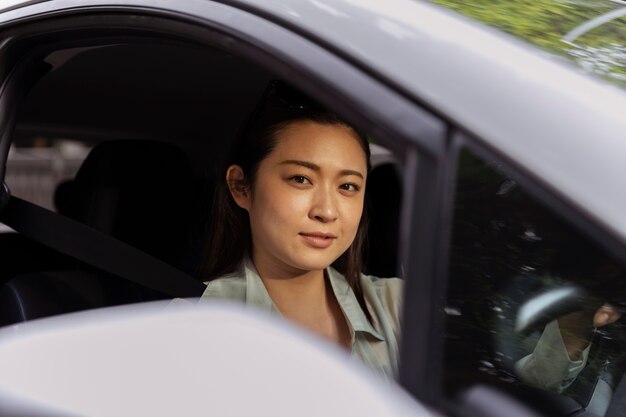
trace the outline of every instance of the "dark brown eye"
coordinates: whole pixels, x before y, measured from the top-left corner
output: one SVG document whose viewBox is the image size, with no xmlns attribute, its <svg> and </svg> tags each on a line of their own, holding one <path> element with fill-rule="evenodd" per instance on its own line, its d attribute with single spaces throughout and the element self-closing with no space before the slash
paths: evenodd
<svg viewBox="0 0 626 417">
<path fill-rule="evenodd" d="M 289 178 L 292 181 L 299 184 L 309 184 L 311 183 L 309 179 L 305 176 L 301 175 L 296 175 Z"/>
<path fill-rule="evenodd" d="M 345 183 L 347 184 L 342 184 L 340 187 L 340 189 L 348 191 L 359 191 L 360 189 L 360 188 L 357 184 L 351 183 Z"/>
</svg>

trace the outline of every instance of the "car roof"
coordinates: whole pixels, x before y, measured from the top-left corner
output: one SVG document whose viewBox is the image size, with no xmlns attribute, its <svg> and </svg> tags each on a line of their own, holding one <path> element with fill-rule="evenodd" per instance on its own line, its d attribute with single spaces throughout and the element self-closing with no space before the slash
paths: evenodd
<svg viewBox="0 0 626 417">
<path fill-rule="evenodd" d="M 409 98 L 479 139 L 485 145 L 512 161 L 609 230 L 626 243 L 626 192 L 622 191 L 622 179 L 626 177 L 626 165 L 621 157 L 626 150 L 622 132 L 626 132 L 626 117 L 622 114 L 626 104 L 626 94 L 618 88 L 593 78 L 528 44 L 432 4 L 410 0 L 337 0 L 232 0 L 227 3 L 285 26 L 331 49 Z M 193 2 L 176 2 L 166 6 L 149 0 L 118 0 L 115 5 L 168 8 L 175 9 L 187 7 L 188 14 L 193 14 Z M 114 4 L 106 1 L 50 1 L 45 2 L 47 7 L 66 8 Z"/>
</svg>

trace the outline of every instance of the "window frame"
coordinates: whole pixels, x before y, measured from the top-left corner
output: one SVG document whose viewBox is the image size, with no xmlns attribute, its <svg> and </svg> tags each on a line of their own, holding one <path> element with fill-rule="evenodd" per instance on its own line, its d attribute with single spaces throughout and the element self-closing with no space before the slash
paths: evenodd
<svg viewBox="0 0 626 417">
<path fill-rule="evenodd" d="M 438 332 L 439 320 L 424 320 L 421 314 L 437 317 L 441 278 L 441 265 L 435 262 L 440 245 L 438 229 L 446 222 L 438 213 L 445 204 L 441 190 L 446 156 L 447 128 L 442 122 L 382 80 L 377 79 L 316 42 L 266 19 L 222 4 L 184 0 L 169 6 L 169 10 L 151 8 L 148 1 L 125 1 L 125 6 L 111 6 L 104 3 L 65 9 L 65 5 L 54 2 L 39 3 L 5 13 L 5 23 L 0 24 L 6 34 L 26 44 L 19 51 L 23 54 L 31 48 L 27 38 L 55 33 L 55 48 L 68 41 L 58 35 L 72 28 L 89 26 L 83 30 L 88 32 L 99 26 L 126 31 L 154 33 L 232 50 L 292 82 L 303 90 L 374 136 L 397 155 L 403 155 L 401 162 L 407 198 L 403 201 L 401 230 L 407 231 L 400 241 L 400 263 L 405 265 L 406 286 L 403 334 L 400 383 L 418 399 L 433 403 L 432 382 L 427 376 L 440 373 L 432 357 L 440 343 L 432 336 Z M 3 144 L 7 145 L 12 128 L 4 126 Z M 417 249 L 431 247 L 428 253 Z M 425 345 L 424 340 L 434 342 Z"/>
</svg>

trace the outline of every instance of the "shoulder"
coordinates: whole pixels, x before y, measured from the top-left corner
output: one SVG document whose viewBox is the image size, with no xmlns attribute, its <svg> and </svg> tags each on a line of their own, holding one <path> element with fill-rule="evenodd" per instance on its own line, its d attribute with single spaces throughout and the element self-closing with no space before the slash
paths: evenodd
<svg viewBox="0 0 626 417">
<path fill-rule="evenodd" d="M 362 274 L 361 279 L 361 284 L 365 292 L 372 292 L 378 297 L 385 301 L 394 303 L 398 303 L 402 300 L 404 282 L 402 279 L 394 277 L 388 278 L 383 278 L 370 275 L 366 275 Z"/>
<path fill-rule="evenodd" d="M 202 298 L 223 298 L 241 300 L 245 300 L 246 294 L 246 280 L 245 276 L 237 273 L 233 273 L 212 280 L 206 283 L 207 287 L 201 297 Z"/>
<path fill-rule="evenodd" d="M 388 317 L 394 322 L 398 322 L 400 318 L 403 298 L 403 293 L 404 281 L 399 278 L 382 278 L 374 276 L 361 274 L 361 284 L 364 296 L 369 306 L 377 313 L 381 313 Z"/>
</svg>

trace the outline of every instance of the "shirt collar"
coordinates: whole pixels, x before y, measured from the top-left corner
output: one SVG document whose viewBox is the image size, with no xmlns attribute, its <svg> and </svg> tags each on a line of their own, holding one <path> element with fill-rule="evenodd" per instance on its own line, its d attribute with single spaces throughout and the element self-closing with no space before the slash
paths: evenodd
<svg viewBox="0 0 626 417">
<path fill-rule="evenodd" d="M 329 279 L 334 294 L 345 316 L 351 331 L 352 332 L 365 332 L 382 341 L 386 339 L 374 328 L 367 318 L 360 305 L 352 289 L 346 280 L 344 276 L 333 268 L 329 267 L 325 271 Z M 280 314 L 268 293 L 254 265 L 249 257 L 245 257 L 242 267 L 246 280 L 246 303 L 274 313 Z"/>
<path fill-rule="evenodd" d="M 249 257 L 245 257 L 242 267 L 246 280 L 246 303 L 274 313 L 281 314 L 274 304 L 254 265 Z"/>
<path fill-rule="evenodd" d="M 382 341 L 386 339 L 375 329 L 367 318 L 360 305 L 352 289 L 344 276 L 332 267 L 329 267 L 325 270 L 336 298 L 347 320 L 349 325 L 354 332 L 365 332 Z"/>
</svg>

